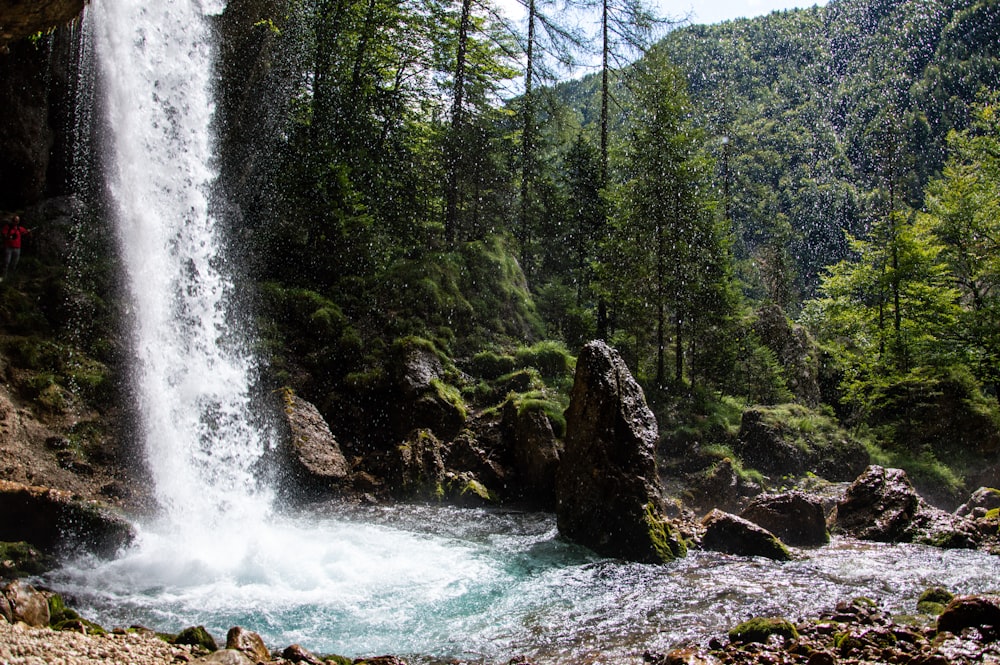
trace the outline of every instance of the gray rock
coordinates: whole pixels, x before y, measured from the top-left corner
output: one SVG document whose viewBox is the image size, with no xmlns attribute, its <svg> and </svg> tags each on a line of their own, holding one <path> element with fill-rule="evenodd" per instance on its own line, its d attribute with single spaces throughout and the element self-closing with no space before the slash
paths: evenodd
<svg viewBox="0 0 1000 665">
<path fill-rule="evenodd" d="M 519 409 L 513 401 L 508 401 L 503 407 L 503 425 L 511 440 L 513 467 L 518 479 L 519 498 L 530 500 L 545 508 L 552 509 L 555 505 L 555 485 L 561 450 L 561 444 L 557 439 L 547 416 L 541 410 Z"/>
<path fill-rule="evenodd" d="M 222 650 L 216 651 L 206 656 L 191 661 L 191 665 L 256 665 L 257 662 L 241 651 L 227 648 Z"/>
<path fill-rule="evenodd" d="M 407 436 L 415 429 L 429 429 L 442 440 L 449 440 L 458 435 L 466 421 L 466 412 L 461 400 L 447 390 L 442 362 L 434 351 L 413 341 L 397 342 L 396 386 L 399 402 L 393 413 L 396 432 L 401 436 Z"/>
<path fill-rule="evenodd" d="M 784 544 L 771 532 L 745 519 L 716 509 L 703 518 L 702 525 L 706 528 L 700 544 L 704 549 L 742 556 L 758 556 L 776 560 L 788 560 L 792 557 Z"/>
<path fill-rule="evenodd" d="M 408 495 L 422 494 L 429 495 L 436 493 L 443 482 L 446 470 L 444 462 L 445 447 L 430 430 L 415 430 L 409 438 L 398 446 L 395 451 L 396 455 L 394 470 L 393 486 L 397 493 Z"/>
<path fill-rule="evenodd" d="M 955 512 L 956 515 L 964 517 L 971 516 L 978 509 L 983 511 L 987 511 L 1000 508 L 1000 490 L 986 487 L 979 487 L 971 496 L 968 501 L 960 506 Z"/>
<path fill-rule="evenodd" d="M 799 546 L 824 545 L 830 540 L 826 525 L 826 518 L 822 502 L 801 492 L 788 493 L 757 496 L 741 513 L 741 517 L 771 532 L 787 544 Z"/>
<path fill-rule="evenodd" d="M 975 524 L 969 520 L 930 506 L 916 492 L 904 471 L 872 465 L 850 486 L 831 517 L 835 530 L 857 538 L 882 542 L 915 542 L 950 548 L 969 548 L 978 546 L 980 536 Z"/>
<path fill-rule="evenodd" d="M 590 548 L 601 555 L 648 562 L 665 561 L 686 554 L 686 548 L 666 517 L 654 454 L 658 433 L 656 421 L 645 401 L 644 394 L 617 352 L 602 341 L 587 343 L 580 353 L 569 407 L 566 412 L 567 428 L 565 444 L 556 479 L 557 522 L 560 533 L 568 539 Z"/>
<path fill-rule="evenodd" d="M 284 414 L 289 433 L 288 440 L 288 449 L 293 471 L 298 479 L 308 487 L 314 489 L 334 489 L 340 487 L 349 478 L 351 471 L 350 465 L 325 420 L 314 405 L 286 390 L 284 396 Z"/>
</svg>

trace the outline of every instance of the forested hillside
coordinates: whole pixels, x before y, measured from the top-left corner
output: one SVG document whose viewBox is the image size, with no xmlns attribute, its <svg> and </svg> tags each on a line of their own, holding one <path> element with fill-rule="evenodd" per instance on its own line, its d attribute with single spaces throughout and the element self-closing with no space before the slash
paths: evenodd
<svg viewBox="0 0 1000 665">
<path fill-rule="evenodd" d="M 231 218 L 251 277 L 260 282 L 261 327 L 276 379 L 306 394 L 349 437 L 389 417 L 377 415 L 402 340 L 421 340 L 455 368 L 451 401 L 468 401 L 474 412 L 503 400 L 507 391 L 489 382 L 521 367 L 526 348 L 570 355 L 585 339 L 603 337 L 620 348 L 671 426 L 729 405 L 791 401 L 831 406 L 842 422 L 907 455 L 931 461 L 946 432 L 913 448 L 897 425 L 940 417 L 942 390 L 959 420 L 978 413 L 980 454 L 996 453 L 996 302 L 997 176 L 997 89 L 1000 82 L 1000 5 L 994 0 L 876 2 L 853 0 L 717 25 L 677 27 L 630 64 L 653 33 L 649 16 L 624 3 L 606 17 L 619 39 L 601 43 L 606 66 L 593 76 L 553 85 L 546 73 L 581 47 L 580 35 L 551 4 L 529 5 L 529 31 L 520 30 L 482 3 L 312 1 L 280 8 L 266 3 L 232 3 L 224 18 L 223 160 L 236 205 Z M 547 380 L 537 375 L 522 388 L 555 415 L 563 398 L 559 379 Z M 801 315 L 812 335 L 793 353 L 772 324 L 792 336 L 806 334 L 791 323 Z M 513 84 L 524 92 L 504 102 Z"/>
</svg>

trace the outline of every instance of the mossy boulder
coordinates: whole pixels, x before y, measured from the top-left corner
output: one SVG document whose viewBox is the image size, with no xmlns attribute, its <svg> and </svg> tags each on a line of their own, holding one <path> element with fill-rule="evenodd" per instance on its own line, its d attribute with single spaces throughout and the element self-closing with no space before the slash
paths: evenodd
<svg viewBox="0 0 1000 665">
<path fill-rule="evenodd" d="M 655 447 L 658 437 L 656 420 L 646 403 L 644 394 L 618 353 L 602 341 L 586 344 L 577 360 L 575 380 L 566 414 L 567 429 L 565 443 L 556 478 L 556 512 L 559 531 L 566 538 L 590 548 L 601 555 L 645 562 L 662 562 L 684 552 L 671 529 L 667 529 L 667 519 L 655 458 Z"/>
<path fill-rule="evenodd" d="M 793 623 L 783 618 L 777 617 L 756 617 L 739 624 L 730 630 L 728 634 L 730 641 L 743 644 L 752 642 L 765 643 L 773 636 L 779 636 L 785 640 L 791 640 L 798 639 L 799 634 Z"/>
<path fill-rule="evenodd" d="M 949 603 L 954 599 L 954 594 L 941 587 L 933 587 L 925 590 L 918 599 L 917 604 L 917 609 L 919 613 L 937 616 L 941 614 Z"/>
<path fill-rule="evenodd" d="M 20 542 L 0 542 L 0 578 L 13 579 L 35 575 L 39 575 L 46 572 L 55 566 L 55 559 L 26 542 Z"/>
<path fill-rule="evenodd" d="M 948 603 L 944 610 L 938 618 L 937 625 L 938 631 L 959 634 L 966 628 L 974 628 L 982 630 L 987 627 L 993 633 L 994 638 L 998 636 L 995 631 L 1000 630 L 1000 595 L 973 595 L 956 597 Z"/>
<path fill-rule="evenodd" d="M 835 531 L 860 539 L 884 542 L 914 542 L 946 548 L 972 548 L 978 546 L 982 537 L 974 521 L 932 507 L 919 496 L 903 470 L 872 465 L 854 481 L 836 507 L 831 519 Z"/>
<path fill-rule="evenodd" d="M 843 429 L 830 417 L 797 404 L 787 404 L 775 406 L 756 406 L 746 410 L 742 416 L 740 428 L 733 450 L 745 465 L 771 477 L 803 476 L 809 471 L 830 481 L 849 481 L 857 477 L 869 463 L 869 455 L 863 444 Z"/>
<path fill-rule="evenodd" d="M 700 543 L 704 549 L 742 556 L 758 556 L 780 561 L 786 561 L 792 558 L 789 550 L 774 534 L 745 519 L 716 509 L 703 518 L 702 526 L 706 529 Z"/>
<path fill-rule="evenodd" d="M 218 646 L 215 640 L 204 626 L 192 626 L 184 629 L 170 640 L 173 644 L 186 645 L 203 648 L 208 651 L 213 652 L 218 650 Z"/>
</svg>

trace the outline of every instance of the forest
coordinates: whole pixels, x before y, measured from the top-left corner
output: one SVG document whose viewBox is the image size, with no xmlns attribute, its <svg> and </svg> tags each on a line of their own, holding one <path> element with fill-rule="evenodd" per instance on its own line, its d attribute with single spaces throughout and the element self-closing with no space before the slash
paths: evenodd
<svg viewBox="0 0 1000 665">
<path fill-rule="evenodd" d="M 596 36 L 571 23 L 561 4 L 530 0 L 520 28 L 489 2 L 305 0 L 282 3 L 232 3 L 223 18 L 222 171 L 233 202 L 226 219 L 258 305 L 260 338 L 275 378 L 317 403 L 336 431 L 354 433 L 379 421 L 375 396 L 404 340 L 430 346 L 456 371 L 446 393 L 463 407 L 486 408 L 509 397 L 494 380 L 525 367 L 535 372 L 519 396 L 545 410 L 558 432 L 574 352 L 587 339 L 604 338 L 623 353 L 667 432 L 694 429 L 703 443 L 722 443 L 746 405 L 797 402 L 864 439 L 878 458 L 931 481 L 958 488 L 964 472 L 994 458 L 1000 444 L 1000 414 L 996 402 L 1000 355 L 1000 97 L 1000 7 L 995 0 L 835 0 L 828 5 L 706 26 L 656 17 L 640 4 L 612 0 L 591 8 Z M 767 330 L 777 325 L 800 336 L 797 357 Z M 581 77 L 565 79 L 582 62 L 600 62 Z"/>
</svg>

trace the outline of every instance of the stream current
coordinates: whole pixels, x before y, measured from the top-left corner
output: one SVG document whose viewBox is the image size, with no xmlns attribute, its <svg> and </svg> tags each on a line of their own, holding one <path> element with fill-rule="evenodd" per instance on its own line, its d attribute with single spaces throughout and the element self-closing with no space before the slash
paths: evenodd
<svg viewBox="0 0 1000 665">
<path fill-rule="evenodd" d="M 406 505 L 364 509 L 333 506 L 299 518 L 274 517 L 267 525 L 218 533 L 201 547 L 144 528 L 136 545 L 114 561 L 83 560 L 59 572 L 48 583 L 69 597 L 83 614 L 109 626 L 140 624 L 167 632 L 202 624 L 220 641 L 234 624 L 258 632 L 272 649 L 298 643 L 316 653 L 362 657 L 388 653 L 408 657 L 413 664 L 429 658 L 457 658 L 470 662 L 507 662 L 513 655 L 525 654 L 538 663 L 639 663 L 644 650 L 665 650 L 684 644 L 703 644 L 749 617 L 781 615 L 793 620 L 832 609 L 836 602 L 866 595 L 894 615 L 914 614 L 918 595 L 929 586 L 942 586 L 960 594 L 996 591 L 1000 585 L 1000 558 L 979 552 L 861 542 L 837 538 L 826 547 L 795 550 L 796 560 L 785 563 L 699 551 L 669 565 L 646 565 L 603 559 L 558 538 L 554 517 L 548 514 Z"/>
</svg>

